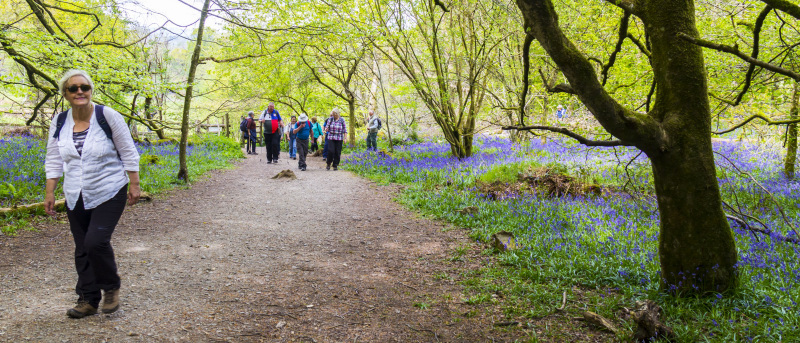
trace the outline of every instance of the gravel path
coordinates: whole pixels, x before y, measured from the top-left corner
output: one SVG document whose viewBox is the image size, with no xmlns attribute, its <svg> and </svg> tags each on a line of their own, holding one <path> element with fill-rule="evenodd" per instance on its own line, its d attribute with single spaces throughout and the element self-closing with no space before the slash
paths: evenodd
<svg viewBox="0 0 800 343">
<path fill-rule="evenodd" d="M 75 271 L 72 256 L 73 243 L 63 213 L 59 223 L 12 238 L 0 237 L 0 341 L 73 342 L 132 341 L 155 342 L 253 342 L 370 342 L 501 341 L 525 337 L 525 330 L 496 329 L 491 322 L 503 320 L 498 310 L 463 304 L 463 289 L 456 282 L 459 272 L 480 265 L 479 248 L 469 242 L 462 230 L 442 231 L 444 224 L 420 218 L 390 200 L 397 190 L 391 186 L 380 186 L 345 171 L 326 171 L 319 157 L 310 158 L 308 172 L 297 171 L 296 161 L 283 159 L 278 166 L 265 164 L 263 154 L 246 158 L 236 169 L 217 172 L 186 189 L 171 191 L 153 200 L 127 209 L 112 239 L 122 279 L 120 311 L 110 315 L 97 315 L 78 320 L 66 318 L 65 312 L 74 302 Z M 454 248 L 462 244 L 474 258 L 450 261 Z M 285 168 L 296 172 L 298 180 L 278 180 L 270 178 Z"/>
</svg>

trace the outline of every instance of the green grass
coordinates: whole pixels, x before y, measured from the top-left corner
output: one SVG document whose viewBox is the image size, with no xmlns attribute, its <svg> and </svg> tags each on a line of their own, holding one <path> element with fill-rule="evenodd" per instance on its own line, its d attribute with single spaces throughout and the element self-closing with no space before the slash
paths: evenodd
<svg viewBox="0 0 800 343">
<path fill-rule="evenodd" d="M 13 195 L 8 192 L 6 186 L 0 187 L 0 199 L 8 206 L 40 202 L 44 200 L 44 188 L 45 180 L 43 163 L 45 151 L 44 142 L 36 139 L 26 138 L 25 140 L 17 139 L 7 140 L 0 144 L 0 159 L 15 164 L 18 168 L 5 168 L 0 176 L 5 180 L 10 180 L 5 183 L 14 187 L 15 191 Z M 179 164 L 178 157 L 178 147 L 174 144 L 166 144 L 140 147 L 140 180 L 142 191 L 153 194 L 182 185 L 176 178 Z M 190 143 L 190 154 L 187 158 L 190 180 L 195 179 L 212 170 L 229 168 L 233 166 L 233 161 L 244 157 L 238 143 L 234 140 L 214 135 L 191 136 Z M 14 235 L 21 230 L 29 229 L 33 217 L 43 215 L 43 210 L 34 213 L 9 215 L 0 218 L 0 231 L 6 235 Z M 60 186 L 56 191 L 56 198 L 63 196 Z M 28 148 L 20 149 L 20 144 Z"/>
</svg>

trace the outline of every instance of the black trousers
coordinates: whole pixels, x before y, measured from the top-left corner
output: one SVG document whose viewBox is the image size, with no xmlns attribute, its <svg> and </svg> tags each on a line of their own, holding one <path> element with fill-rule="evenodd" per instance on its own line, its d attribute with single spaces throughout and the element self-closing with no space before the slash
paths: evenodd
<svg viewBox="0 0 800 343">
<path fill-rule="evenodd" d="M 266 147 L 267 159 L 269 161 L 277 161 L 279 156 L 280 148 L 280 140 L 281 136 L 279 132 L 275 132 L 277 133 L 264 134 L 264 138 Z"/>
<path fill-rule="evenodd" d="M 328 140 L 326 143 L 326 147 L 328 156 L 326 162 L 329 167 L 332 163 L 334 168 L 338 168 L 339 163 L 342 150 L 343 142 L 342 140 Z"/>
<path fill-rule="evenodd" d="M 127 199 L 127 185 L 120 189 L 114 197 L 91 210 L 85 210 L 82 196 L 80 196 L 73 210 L 66 210 L 75 244 L 75 264 L 78 277 L 76 292 L 80 300 L 89 302 L 93 306 L 97 308 L 102 297 L 101 290 L 111 290 L 120 288 L 120 278 L 118 274 L 113 249 L 110 242 L 112 235 L 125 207 Z"/>
<path fill-rule="evenodd" d="M 308 153 L 309 149 L 309 141 L 307 138 L 306 140 L 296 139 L 295 141 L 297 157 L 298 157 L 298 168 L 306 168 L 307 166 L 306 161 L 306 157 Z"/>
</svg>

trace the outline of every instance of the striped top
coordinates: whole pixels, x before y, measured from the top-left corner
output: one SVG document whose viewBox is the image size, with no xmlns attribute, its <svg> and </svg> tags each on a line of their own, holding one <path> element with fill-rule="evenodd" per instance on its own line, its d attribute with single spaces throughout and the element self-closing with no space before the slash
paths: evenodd
<svg viewBox="0 0 800 343">
<path fill-rule="evenodd" d="M 90 128 L 86 127 L 88 128 L 80 132 L 73 132 L 73 139 L 74 145 L 79 155 L 82 155 L 82 149 L 86 138 Z"/>
</svg>

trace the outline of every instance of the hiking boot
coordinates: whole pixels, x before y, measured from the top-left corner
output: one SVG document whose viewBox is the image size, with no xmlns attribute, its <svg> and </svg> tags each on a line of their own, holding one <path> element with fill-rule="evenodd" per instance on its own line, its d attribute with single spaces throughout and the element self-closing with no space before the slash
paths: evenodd
<svg viewBox="0 0 800 343">
<path fill-rule="evenodd" d="M 338 167 L 333 167 L 333 170 L 336 171 L 338 170 Z"/>
<path fill-rule="evenodd" d="M 331 167 L 329 166 L 331 165 L 327 165 L 326 168 L 326 170 L 330 170 Z"/>
<path fill-rule="evenodd" d="M 103 300 L 101 308 L 102 313 L 108 314 L 117 311 L 119 307 L 119 289 L 115 289 L 113 290 L 109 290 L 104 292 Z"/>
<path fill-rule="evenodd" d="M 67 313 L 68 317 L 79 319 L 88 316 L 93 315 L 97 313 L 97 308 L 91 305 L 85 301 L 78 301 L 75 307 L 68 310 Z"/>
</svg>

